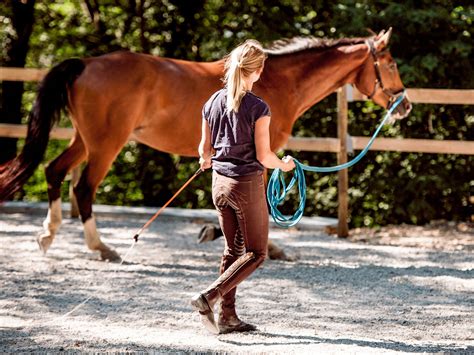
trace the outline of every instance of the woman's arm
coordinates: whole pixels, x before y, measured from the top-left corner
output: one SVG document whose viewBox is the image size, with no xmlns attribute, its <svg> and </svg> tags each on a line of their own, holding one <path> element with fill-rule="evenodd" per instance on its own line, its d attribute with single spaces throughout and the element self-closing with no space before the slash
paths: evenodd
<svg viewBox="0 0 474 355">
<path fill-rule="evenodd" d="M 270 135 L 269 131 L 270 121 L 270 116 L 263 116 L 256 121 L 255 128 L 255 142 L 257 155 L 257 159 L 264 167 L 272 169 L 278 168 L 285 172 L 290 171 L 296 167 L 291 157 L 281 160 L 271 151 L 270 146 Z"/>
<path fill-rule="evenodd" d="M 198 148 L 198 152 L 200 157 L 200 161 L 199 159 L 201 169 L 203 170 L 207 169 L 211 167 L 211 159 L 213 151 L 211 144 L 211 134 L 209 124 L 203 117 L 202 119 L 201 136 L 201 140 Z"/>
</svg>

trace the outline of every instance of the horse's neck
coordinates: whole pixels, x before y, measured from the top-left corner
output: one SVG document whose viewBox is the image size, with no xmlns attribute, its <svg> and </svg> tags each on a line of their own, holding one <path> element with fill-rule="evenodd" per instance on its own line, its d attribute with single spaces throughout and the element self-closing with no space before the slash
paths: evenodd
<svg viewBox="0 0 474 355">
<path fill-rule="evenodd" d="M 273 58 L 275 64 L 274 69 L 279 70 L 284 78 L 281 87 L 281 94 L 296 98 L 291 104 L 293 107 L 294 119 L 301 116 L 306 110 L 329 95 L 344 84 L 353 83 L 359 70 L 369 56 L 366 45 L 360 45 L 359 47 L 348 51 L 334 48 L 323 51 L 313 51 L 309 50 L 301 53 Z"/>
</svg>

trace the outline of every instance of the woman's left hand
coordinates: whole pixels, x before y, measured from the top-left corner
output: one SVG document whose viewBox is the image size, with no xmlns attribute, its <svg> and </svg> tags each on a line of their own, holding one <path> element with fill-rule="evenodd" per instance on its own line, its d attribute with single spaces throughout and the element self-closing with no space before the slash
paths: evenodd
<svg viewBox="0 0 474 355">
<path fill-rule="evenodd" d="M 199 160 L 201 170 L 205 170 L 211 168 L 212 165 L 211 158 L 205 159 L 201 157 Z"/>
</svg>

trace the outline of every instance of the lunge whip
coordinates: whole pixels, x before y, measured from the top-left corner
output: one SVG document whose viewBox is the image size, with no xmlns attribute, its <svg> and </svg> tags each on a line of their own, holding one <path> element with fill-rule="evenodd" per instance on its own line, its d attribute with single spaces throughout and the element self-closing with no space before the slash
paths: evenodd
<svg viewBox="0 0 474 355">
<path fill-rule="evenodd" d="M 203 172 L 203 170 L 199 168 L 185 183 L 160 209 L 156 212 L 154 216 L 149 219 L 134 236 L 133 239 L 137 242 L 140 235 L 161 213 L 187 186 L 193 179 Z"/>
<path fill-rule="evenodd" d="M 153 217 L 149 219 L 141 229 L 135 234 L 133 238 L 134 240 L 125 254 L 120 263 L 119 266 L 123 264 L 126 260 L 129 254 L 134 247 L 138 241 L 139 236 L 158 216 L 179 194 L 193 179 L 204 171 L 199 168 L 191 177 L 173 196 L 168 202 L 157 211 Z M 92 294 L 79 304 L 70 311 L 66 313 L 59 317 L 53 319 L 44 323 L 45 324 L 53 323 L 64 319 L 73 313 L 87 303 L 95 294 Z M 105 280 L 102 286 L 109 282 L 110 282 L 111 278 Z M 115 268 L 113 275 L 117 272 L 118 268 Z"/>
</svg>

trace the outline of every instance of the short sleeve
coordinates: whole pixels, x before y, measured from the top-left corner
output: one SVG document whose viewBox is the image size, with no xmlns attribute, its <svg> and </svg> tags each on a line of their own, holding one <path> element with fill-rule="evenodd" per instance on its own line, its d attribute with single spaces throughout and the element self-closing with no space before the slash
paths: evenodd
<svg viewBox="0 0 474 355">
<path fill-rule="evenodd" d="M 255 121 L 264 116 L 271 116 L 271 112 L 269 106 L 262 100 L 257 100 L 252 108 L 252 116 L 254 120 Z"/>
<path fill-rule="evenodd" d="M 204 105 L 202 111 L 202 117 L 208 122 L 213 111 L 215 111 L 215 108 L 212 107 L 215 106 L 215 101 L 221 91 L 222 90 L 219 90 L 212 95 Z"/>
<path fill-rule="evenodd" d="M 210 103 L 208 100 L 204 105 L 202 111 L 202 116 L 207 122 L 209 118 L 210 107 Z"/>
</svg>

